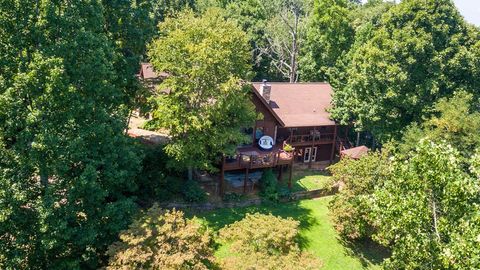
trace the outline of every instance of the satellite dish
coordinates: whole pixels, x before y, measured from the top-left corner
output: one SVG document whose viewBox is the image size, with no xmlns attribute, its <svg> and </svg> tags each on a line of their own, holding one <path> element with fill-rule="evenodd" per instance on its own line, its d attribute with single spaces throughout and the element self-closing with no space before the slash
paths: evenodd
<svg viewBox="0 0 480 270">
<path fill-rule="evenodd" d="M 268 136 L 263 136 L 259 139 L 258 143 L 259 147 L 265 150 L 269 150 L 273 148 L 273 146 L 274 142 L 272 137 Z"/>
</svg>

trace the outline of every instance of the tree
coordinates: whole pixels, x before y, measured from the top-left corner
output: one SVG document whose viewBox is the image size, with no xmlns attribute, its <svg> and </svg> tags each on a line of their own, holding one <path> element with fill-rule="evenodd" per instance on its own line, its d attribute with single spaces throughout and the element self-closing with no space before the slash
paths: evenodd
<svg viewBox="0 0 480 270">
<path fill-rule="evenodd" d="M 347 158 L 343 158 L 340 162 L 330 167 L 332 175 L 332 180 L 341 188 L 330 204 L 331 215 L 336 229 L 342 237 L 348 240 L 369 239 L 376 232 L 376 228 L 371 216 L 372 208 L 370 201 L 376 189 L 381 186 L 391 173 L 391 164 L 388 153 L 386 151 L 382 153 L 377 152 L 371 153 L 357 160 Z"/>
<path fill-rule="evenodd" d="M 336 66 L 337 60 L 345 56 L 354 40 L 354 30 L 350 22 L 351 10 L 346 0 L 315 0 L 314 7 L 309 19 L 305 44 L 302 55 L 301 68 L 302 81 L 327 81 L 329 78 L 330 70 Z"/>
<path fill-rule="evenodd" d="M 291 82 L 296 82 L 299 78 L 299 61 L 300 49 L 305 36 L 305 24 L 308 13 L 311 8 L 311 1 L 299 0 L 269 0 L 265 1 L 249 0 L 244 1 L 216 1 L 219 6 L 226 9 L 227 16 L 237 21 L 237 22 L 248 35 L 253 48 L 253 56 L 255 76 L 255 80 L 268 79 L 273 81 L 278 80 L 287 80 Z"/>
<path fill-rule="evenodd" d="M 322 265 L 309 254 L 302 252 L 297 244 L 298 230 L 299 222 L 292 219 L 285 219 L 271 215 L 256 214 L 247 214 L 245 218 L 232 224 L 220 230 L 220 238 L 225 242 L 231 244 L 230 249 L 236 255 L 227 259 L 222 263 L 225 269 L 294 269 L 317 269 Z"/>
<path fill-rule="evenodd" d="M 439 98 L 451 96 L 455 90 L 473 91 L 479 84 L 477 72 L 478 68 L 478 30 L 474 30 L 468 26 L 451 1 L 446 0 L 438 1 L 429 0 L 425 1 L 406 0 L 391 8 L 382 17 L 380 26 L 372 32 L 371 37 L 355 51 L 346 71 L 346 84 L 338 86 L 333 98 L 334 107 L 331 115 L 344 123 L 354 121 L 359 129 L 371 131 L 379 141 L 384 142 L 391 138 L 399 138 L 403 129 L 413 122 L 420 122 L 422 118 L 429 116 L 435 103 Z"/>
<path fill-rule="evenodd" d="M 161 36 L 151 45 L 149 52 L 151 61 L 156 69 L 171 74 L 160 86 L 170 90 L 170 94 L 156 97 L 157 109 L 152 116 L 159 127 L 166 128 L 171 136 L 171 142 L 165 147 L 166 153 L 175 159 L 176 165 L 181 168 L 194 167 L 205 169 L 213 169 L 213 165 L 222 154 L 232 154 L 239 143 L 248 141 L 248 137 L 240 129 L 252 125 L 255 115 L 250 99 L 250 86 L 243 84 L 242 79 L 248 79 L 250 68 L 249 62 L 250 56 L 247 36 L 230 20 L 226 20 L 220 12 L 212 9 L 207 11 L 199 18 L 191 11 L 183 12 L 175 18 L 170 18 L 160 25 Z"/>
<path fill-rule="evenodd" d="M 0 37 L 0 165 L 0 269 L 90 269 L 99 267 L 106 247 L 127 224 L 137 204 L 127 196 L 137 188 L 133 180 L 139 168 L 138 153 L 133 143 L 123 135 L 127 112 L 124 107 L 126 87 L 117 76 L 124 76 L 112 63 L 123 62 L 125 56 L 118 53 L 107 33 L 103 11 L 105 7 L 98 0 L 87 3 L 80 1 L 3 1 L 0 5 Z"/>
<path fill-rule="evenodd" d="M 455 93 L 452 98 L 441 98 L 434 106 L 434 115 L 420 124 L 411 125 L 404 134 L 400 147 L 400 151 L 404 153 L 408 153 L 418 145 L 419 140 L 426 138 L 438 143 L 444 141 L 450 144 L 460 152 L 464 157 L 469 157 L 473 154 L 475 149 L 480 147 L 480 138 L 477 131 L 480 130 L 480 112 L 477 111 L 478 106 L 473 99 L 473 95 L 463 91 Z"/>
<path fill-rule="evenodd" d="M 276 70 L 292 83 L 298 81 L 299 77 L 299 54 L 302 42 L 304 41 L 306 16 L 309 7 L 308 2 L 303 0 L 275 0 L 271 3 L 265 3 L 265 8 L 267 9 L 270 14 L 276 14 L 266 23 L 265 34 L 267 45 L 259 51 L 263 54 L 270 58 L 272 64 Z M 271 6 L 266 6 L 268 4 Z"/>
<path fill-rule="evenodd" d="M 458 152 L 450 146 L 426 141 L 422 141 L 416 150 L 405 160 L 400 160 L 395 163 L 392 177 L 387 178 L 382 188 L 378 188 L 373 199 L 375 223 L 379 228 L 375 238 L 392 249 L 392 256 L 385 262 L 386 269 L 475 269 L 480 267 L 478 237 L 480 233 L 480 197 L 478 180 L 473 177 L 469 172 L 464 171 L 462 160 Z"/>
<path fill-rule="evenodd" d="M 152 208 L 148 209 L 142 217 L 136 220 L 130 225 L 128 230 L 123 231 L 120 235 L 120 241 L 116 242 L 110 246 L 107 253 L 110 257 L 107 269 L 111 270 L 119 269 L 209 269 L 213 264 L 213 249 L 211 246 L 212 240 L 208 231 L 201 227 L 198 223 L 193 220 L 185 218 L 183 212 L 174 210 L 163 210 L 155 205 Z"/>
</svg>

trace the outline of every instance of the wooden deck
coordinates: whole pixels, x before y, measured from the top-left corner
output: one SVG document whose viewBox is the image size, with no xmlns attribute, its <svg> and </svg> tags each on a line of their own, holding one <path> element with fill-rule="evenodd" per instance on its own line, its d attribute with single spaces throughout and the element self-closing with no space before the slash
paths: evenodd
<svg viewBox="0 0 480 270">
<path fill-rule="evenodd" d="M 277 145 L 273 150 L 269 151 L 264 151 L 260 150 L 256 147 L 246 147 L 237 149 L 237 155 L 233 157 L 226 158 L 223 166 L 224 171 L 240 170 L 245 169 L 251 169 L 268 168 L 275 167 L 279 165 L 289 165 L 293 163 L 293 153 L 288 153 L 284 151 Z"/>
</svg>

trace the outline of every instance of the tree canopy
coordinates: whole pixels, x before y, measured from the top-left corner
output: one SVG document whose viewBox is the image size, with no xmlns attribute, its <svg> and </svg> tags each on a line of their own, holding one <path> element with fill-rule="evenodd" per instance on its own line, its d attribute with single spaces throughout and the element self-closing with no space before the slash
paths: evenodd
<svg viewBox="0 0 480 270">
<path fill-rule="evenodd" d="M 223 262 L 222 266 L 226 269 L 264 269 L 268 270 L 289 268 L 287 269 L 318 269 L 322 263 L 315 259 L 308 253 L 302 252 L 298 244 L 298 233 L 299 222 L 292 219 L 285 219 L 271 215 L 267 215 L 256 213 L 254 214 L 247 214 L 245 218 L 227 226 L 220 231 L 220 236 L 222 240 L 230 244 L 230 249 L 234 252 L 236 256 L 231 258 L 227 258 Z"/>
<path fill-rule="evenodd" d="M 108 270 L 123 269 L 195 269 L 195 270 L 210 269 L 213 264 L 213 250 L 211 246 L 212 240 L 208 231 L 193 220 L 185 218 L 183 212 L 174 210 L 170 211 L 161 209 L 156 204 L 145 212 L 142 217 L 136 220 L 130 225 L 128 230 L 123 231 L 120 235 L 120 241 L 116 242 L 109 247 L 108 253 L 110 257 Z"/>
<path fill-rule="evenodd" d="M 397 163 L 392 176 L 388 178 L 383 187 L 378 189 L 375 193 L 374 206 L 374 214 L 378 232 L 375 236 L 377 240 L 391 248 L 392 256 L 387 260 L 385 265 L 387 269 L 473 269 L 480 267 L 478 242 L 480 233 L 480 188 L 478 180 L 474 178 L 470 172 L 465 171 L 459 153 L 452 147 L 423 140 L 408 159 Z"/>
<path fill-rule="evenodd" d="M 201 16 L 197 16 L 191 11 L 183 12 L 175 18 L 170 18 L 160 25 L 161 36 L 152 43 L 149 50 L 150 60 L 157 70 L 167 72 L 169 75 L 159 87 L 170 90 L 170 94 L 156 96 L 157 108 L 154 113 L 154 120 L 157 125 L 167 129 L 172 138 L 170 143 L 165 147 L 166 153 L 175 158 L 177 166 L 210 169 L 223 153 L 232 153 L 238 144 L 246 141 L 247 136 L 241 132 L 241 128 L 251 126 L 255 116 L 250 99 L 250 89 L 241 82 L 249 77 L 251 67 L 249 63 L 250 55 L 247 36 L 237 26 L 233 21 L 225 19 L 219 10 L 211 9 Z"/>
<path fill-rule="evenodd" d="M 338 60 L 348 52 L 354 40 L 354 30 L 351 21 L 351 9 L 346 0 L 315 0 L 314 5 L 313 12 L 310 17 L 306 41 L 306 45 L 302 49 L 303 51 L 301 65 L 301 79 L 304 81 L 327 81 L 329 78 L 330 70 L 336 66 Z"/>
<path fill-rule="evenodd" d="M 333 117 L 345 123 L 354 121 L 358 129 L 371 131 L 379 140 L 384 142 L 391 138 L 399 138 L 402 131 L 412 122 L 420 122 L 422 118 L 430 115 L 435 103 L 439 98 L 451 96 L 454 91 L 462 90 L 474 93 L 479 84 L 478 67 L 478 30 L 468 26 L 452 2 L 447 0 L 437 1 L 430 0 L 424 1 L 406 0 L 392 7 L 382 17 L 379 25 L 371 33 L 367 39 L 351 53 L 351 59 L 343 75 L 345 82 L 339 86 L 334 95 Z"/>
<path fill-rule="evenodd" d="M 128 223 L 131 215 L 136 206 L 132 199 L 124 195 L 137 189 L 133 179 L 138 171 L 139 156 L 134 145 L 124 134 L 129 96 L 134 83 L 135 66 L 124 53 L 131 45 L 118 45 L 123 36 L 123 31 L 106 24 L 107 19 L 103 11 L 110 9 L 99 1 L 2 1 L 0 5 L 0 149 L 0 269 L 63 269 L 96 268 L 101 262 L 105 248 Z M 139 57 L 132 52 L 131 57 Z"/>
</svg>

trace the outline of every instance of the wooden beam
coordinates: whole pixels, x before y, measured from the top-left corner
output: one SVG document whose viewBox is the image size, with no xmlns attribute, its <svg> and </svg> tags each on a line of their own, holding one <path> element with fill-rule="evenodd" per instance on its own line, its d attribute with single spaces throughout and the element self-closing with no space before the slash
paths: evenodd
<svg viewBox="0 0 480 270">
<path fill-rule="evenodd" d="M 293 166 L 293 161 L 292 161 L 289 166 L 290 167 L 289 174 L 288 188 L 291 189 L 292 187 L 292 182 Z"/>
<path fill-rule="evenodd" d="M 330 160 L 330 164 L 334 163 L 333 162 L 335 151 L 336 142 L 337 132 L 337 125 L 335 125 L 334 131 L 334 135 L 332 145 L 331 155 Z"/>
<path fill-rule="evenodd" d="M 309 170 L 311 168 L 312 160 L 312 156 L 315 145 L 316 128 L 316 127 L 313 128 L 312 139 L 312 143 L 310 151 L 310 158 L 308 166 Z M 316 158 L 317 152 L 316 154 L 315 152 L 315 160 Z"/>
</svg>

